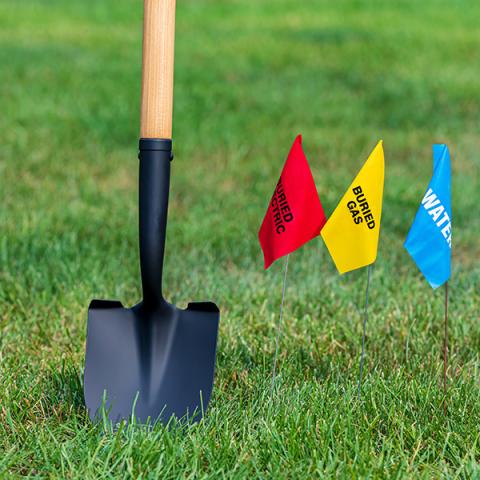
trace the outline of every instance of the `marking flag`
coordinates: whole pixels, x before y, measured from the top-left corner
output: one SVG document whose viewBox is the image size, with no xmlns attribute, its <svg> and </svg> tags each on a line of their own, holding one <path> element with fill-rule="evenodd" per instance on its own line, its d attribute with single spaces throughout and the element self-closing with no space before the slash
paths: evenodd
<svg viewBox="0 0 480 480">
<path fill-rule="evenodd" d="M 377 254 L 382 206 L 384 179 L 384 159 L 383 142 L 379 141 L 367 160 L 330 217 L 322 230 L 321 235 L 338 270 L 342 274 L 371 264 L 375 262 Z"/>
<path fill-rule="evenodd" d="M 319 235 L 326 220 L 309 165 L 302 148 L 302 137 L 298 135 L 292 146 L 270 202 L 258 235 L 264 257 L 264 268 L 266 269 L 277 259 L 292 252 L 307 242 Z"/>
<path fill-rule="evenodd" d="M 433 144 L 433 175 L 405 242 L 404 246 L 415 262 L 427 280 L 434 289 L 448 281 L 450 274 L 452 231 L 451 195 L 451 178 L 450 155 L 446 144 Z"/>
</svg>

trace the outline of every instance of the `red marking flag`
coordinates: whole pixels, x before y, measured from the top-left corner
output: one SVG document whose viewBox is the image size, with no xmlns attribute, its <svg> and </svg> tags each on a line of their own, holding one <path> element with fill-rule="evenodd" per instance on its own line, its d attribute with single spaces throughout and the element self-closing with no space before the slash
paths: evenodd
<svg viewBox="0 0 480 480">
<path fill-rule="evenodd" d="M 270 202 L 258 235 L 264 256 L 264 268 L 266 269 L 277 259 L 292 252 L 318 235 L 326 222 L 326 218 L 320 201 L 309 165 L 302 148 L 302 137 L 298 135 L 292 146 Z"/>
</svg>

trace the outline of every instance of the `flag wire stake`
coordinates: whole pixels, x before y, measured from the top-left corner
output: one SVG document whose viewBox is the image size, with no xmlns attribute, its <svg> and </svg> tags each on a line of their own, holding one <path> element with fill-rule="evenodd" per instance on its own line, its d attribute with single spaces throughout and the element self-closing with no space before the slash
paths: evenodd
<svg viewBox="0 0 480 480">
<path fill-rule="evenodd" d="M 368 317 L 368 308 L 369 290 L 370 284 L 372 263 L 367 268 L 367 283 L 365 297 L 365 303 L 363 324 L 362 345 L 360 364 L 358 383 L 358 401 L 361 397 L 361 389 L 363 370 L 365 354 L 365 345 L 366 329 Z"/>
<path fill-rule="evenodd" d="M 444 403 L 443 401 L 444 415 L 448 414 L 447 413 L 447 407 L 446 403 L 447 399 L 447 367 L 448 345 L 448 303 L 449 295 L 448 284 L 448 280 L 445 284 L 444 320 L 444 331 L 443 360 L 444 360 L 443 377 Z"/>
<path fill-rule="evenodd" d="M 286 257 L 282 289 L 282 295 L 280 307 L 279 318 L 277 325 L 275 354 L 274 357 L 272 378 L 271 389 L 271 399 L 273 396 L 274 384 L 275 382 L 277 361 L 278 355 L 279 339 L 281 332 L 283 313 L 283 309 L 286 287 L 286 282 L 288 269 L 289 253 Z"/>
</svg>

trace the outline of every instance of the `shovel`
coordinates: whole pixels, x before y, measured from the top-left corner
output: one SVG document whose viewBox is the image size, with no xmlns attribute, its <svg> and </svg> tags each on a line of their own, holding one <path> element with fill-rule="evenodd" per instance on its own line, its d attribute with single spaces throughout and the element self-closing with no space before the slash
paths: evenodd
<svg viewBox="0 0 480 480">
<path fill-rule="evenodd" d="M 126 308 L 117 300 L 93 300 L 89 305 L 84 382 L 84 395 L 90 418 L 94 420 L 106 413 L 109 420 L 115 424 L 122 420 L 143 423 L 168 422 L 173 416 L 180 420 L 197 421 L 202 417 L 210 398 L 213 386 L 219 316 L 219 308 L 212 302 L 189 303 L 187 309 L 180 309 L 165 300 L 162 293 L 162 276 L 166 230 L 172 148 L 171 132 L 172 124 L 175 0 L 144 0 L 143 62 L 140 139 L 139 144 L 139 232 L 140 260 L 143 300 L 131 308 Z"/>
</svg>

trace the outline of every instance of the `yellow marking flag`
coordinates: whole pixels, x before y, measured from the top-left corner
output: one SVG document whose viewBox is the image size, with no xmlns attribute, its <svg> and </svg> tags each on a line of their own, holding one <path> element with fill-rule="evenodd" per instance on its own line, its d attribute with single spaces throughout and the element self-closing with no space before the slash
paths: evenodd
<svg viewBox="0 0 480 480">
<path fill-rule="evenodd" d="M 371 264 L 376 260 L 380 227 L 384 179 L 384 159 L 383 142 L 379 141 L 363 166 L 321 231 L 321 235 L 338 270 L 342 274 Z"/>
</svg>

